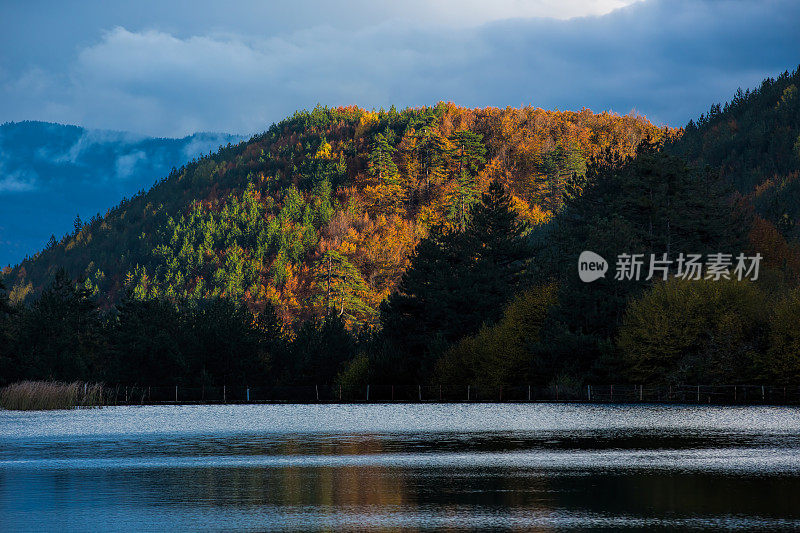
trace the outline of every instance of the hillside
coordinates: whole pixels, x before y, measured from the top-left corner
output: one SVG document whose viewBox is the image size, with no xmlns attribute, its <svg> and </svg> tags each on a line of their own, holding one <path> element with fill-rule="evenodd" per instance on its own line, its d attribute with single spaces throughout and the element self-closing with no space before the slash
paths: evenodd
<svg viewBox="0 0 800 533">
<path fill-rule="evenodd" d="M 800 67 L 791 73 L 787 71 L 776 78 L 767 78 L 754 90 L 740 88 L 728 103 L 712 105 L 708 113 L 703 115 L 696 121 L 690 121 L 683 134 L 669 150 L 695 164 L 706 165 L 719 170 L 723 178 L 741 192 L 763 217 L 779 228 L 786 237 L 795 240 L 799 237 L 798 226 L 800 219 L 800 115 Z"/>
<path fill-rule="evenodd" d="M 52 234 L 60 235 L 72 227 L 77 214 L 86 219 L 117 204 L 120 199 L 152 186 L 156 178 L 166 175 L 171 169 L 217 149 L 222 145 L 242 140 L 239 136 L 201 132 L 180 139 L 147 137 L 124 132 L 97 130 L 45 122 L 25 121 L 0 125 L 0 265 L 14 264 L 41 249 Z"/>
<path fill-rule="evenodd" d="M 587 161 L 607 149 L 631 156 L 641 140 L 673 134 L 655 127 L 642 117 L 590 112 L 557 112 L 531 108 L 471 109 L 440 103 L 436 107 L 372 112 L 356 108 L 320 108 L 295 114 L 249 140 L 193 161 L 159 180 L 150 190 L 127 199 L 102 217 L 96 217 L 7 272 L 4 280 L 11 289 L 12 302 L 33 299 L 63 265 L 108 307 L 130 288 L 138 297 L 157 296 L 194 299 L 218 296 L 244 300 L 253 311 L 272 301 L 285 325 L 326 313 L 326 307 L 335 305 L 349 326 L 375 323 L 377 306 L 396 285 L 416 244 L 435 224 L 464 225 L 469 208 L 495 177 L 510 188 L 516 208 L 526 222 L 535 226 L 550 219 L 561 206 L 566 179 L 585 172 Z"/>
</svg>

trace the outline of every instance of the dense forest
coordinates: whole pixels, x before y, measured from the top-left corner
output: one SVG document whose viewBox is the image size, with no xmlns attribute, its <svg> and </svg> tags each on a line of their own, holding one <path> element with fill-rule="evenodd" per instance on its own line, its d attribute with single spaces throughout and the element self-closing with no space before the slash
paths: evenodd
<svg viewBox="0 0 800 533">
<path fill-rule="evenodd" d="M 245 143 L 230 145 L 170 173 L 156 185 L 86 223 L 76 219 L 75 230 L 5 273 L 0 299 L 0 381 L 9 382 L 25 378 L 84 379 L 139 385 L 306 384 L 353 389 L 369 384 L 464 384 L 495 388 L 522 383 L 576 385 L 587 383 L 796 383 L 800 375 L 800 246 L 797 240 L 798 206 L 793 193 L 800 169 L 800 70 L 767 80 L 677 131 L 657 128 L 642 117 L 520 109 L 466 109 L 443 103 L 431 108 L 371 112 L 355 108 L 320 108 L 296 114 Z M 614 279 L 613 273 L 590 284 L 579 281 L 577 256 L 587 248 L 612 261 L 620 254 L 761 254 L 759 279 Z"/>
</svg>

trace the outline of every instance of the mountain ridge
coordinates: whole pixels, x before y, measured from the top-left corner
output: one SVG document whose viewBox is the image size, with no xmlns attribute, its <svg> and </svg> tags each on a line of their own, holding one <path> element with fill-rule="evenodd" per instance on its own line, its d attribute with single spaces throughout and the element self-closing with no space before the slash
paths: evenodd
<svg viewBox="0 0 800 533">
<path fill-rule="evenodd" d="M 128 288 L 141 296 L 199 297 L 221 295 L 245 300 L 254 310 L 271 301 L 286 324 L 325 313 L 313 301 L 320 284 L 316 265 L 327 252 L 338 252 L 363 292 L 358 298 L 373 311 L 397 282 L 417 241 L 436 223 L 454 224 L 494 177 L 509 186 L 520 214 L 532 226 L 548 219 L 558 207 L 566 178 L 585 171 L 587 161 L 608 148 L 630 155 L 641 140 L 674 135 L 674 130 L 656 128 L 641 116 L 606 113 L 549 111 L 531 107 L 470 109 L 443 102 L 431 107 L 369 111 L 354 107 L 322 108 L 299 112 L 250 139 L 194 161 L 162 178 L 146 193 L 137 194 L 12 269 L 6 276 L 16 302 L 36 294 L 55 274 L 56 265 L 64 266 L 73 277 L 82 279 L 107 306 Z M 474 132 L 487 155 L 471 158 L 468 147 L 453 143 L 474 143 L 458 132 Z M 350 326 L 368 324 L 372 318 L 353 315 Z"/>
</svg>

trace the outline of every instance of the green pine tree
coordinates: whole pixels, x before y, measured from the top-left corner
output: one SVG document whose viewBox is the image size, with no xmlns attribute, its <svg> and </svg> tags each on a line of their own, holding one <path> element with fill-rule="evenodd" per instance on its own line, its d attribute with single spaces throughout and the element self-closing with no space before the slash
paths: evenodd
<svg viewBox="0 0 800 533">
<path fill-rule="evenodd" d="M 463 229 L 466 224 L 471 206 L 475 203 L 478 197 L 478 188 L 476 182 L 476 177 L 481 166 L 485 164 L 486 149 L 483 143 L 483 135 L 467 130 L 454 133 L 449 139 L 453 145 L 450 155 L 456 166 L 455 175 L 457 186 L 456 196 L 451 201 L 451 217 L 455 222 L 457 226 Z"/>
<path fill-rule="evenodd" d="M 405 379 L 422 379 L 440 353 L 451 343 L 466 335 L 474 334 L 483 324 L 491 324 L 500 317 L 504 304 L 520 287 L 530 254 L 524 235 L 526 229 L 513 208 L 511 197 L 496 180 L 473 209 L 471 219 L 464 232 L 440 227 L 433 228 L 430 234 L 418 244 L 410 266 L 403 276 L 397 289 L 381 306 L 381 320 L 384 336 L 397 352 L 404 354 Z"/>
<path fill-rule="evenodd" d="M 326 316 L 339 316 L 346 322 L 351 324 L 363 322 L 373 314 L 372 309 L 364 299 L 367 289 L 366 285 L 358 269 L 341 253 L 332 250 L 326 252 L 316 261 L 314 276 L 315 285 L 317 289 L 311 300 L 317 306 L 323 308 Z"/>
</svg>

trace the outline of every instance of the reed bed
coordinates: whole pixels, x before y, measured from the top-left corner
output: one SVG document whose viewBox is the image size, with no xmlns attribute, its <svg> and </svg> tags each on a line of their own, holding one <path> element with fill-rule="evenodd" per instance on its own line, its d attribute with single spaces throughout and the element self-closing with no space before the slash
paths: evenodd
<svg viewBox="0 0 800 533">
<path fill-rule="evenodd" d="M 0 408 L 10 410 L 45 410 L 68 409 L 78 407 L 86 407 L 99 406 L 103 405 L 104 390 L 102 385 L 96 383 L 74 382 L 70 383 L 46 381 L 24 381 L 9 385 L 0 390 Z"/>
</svg>

